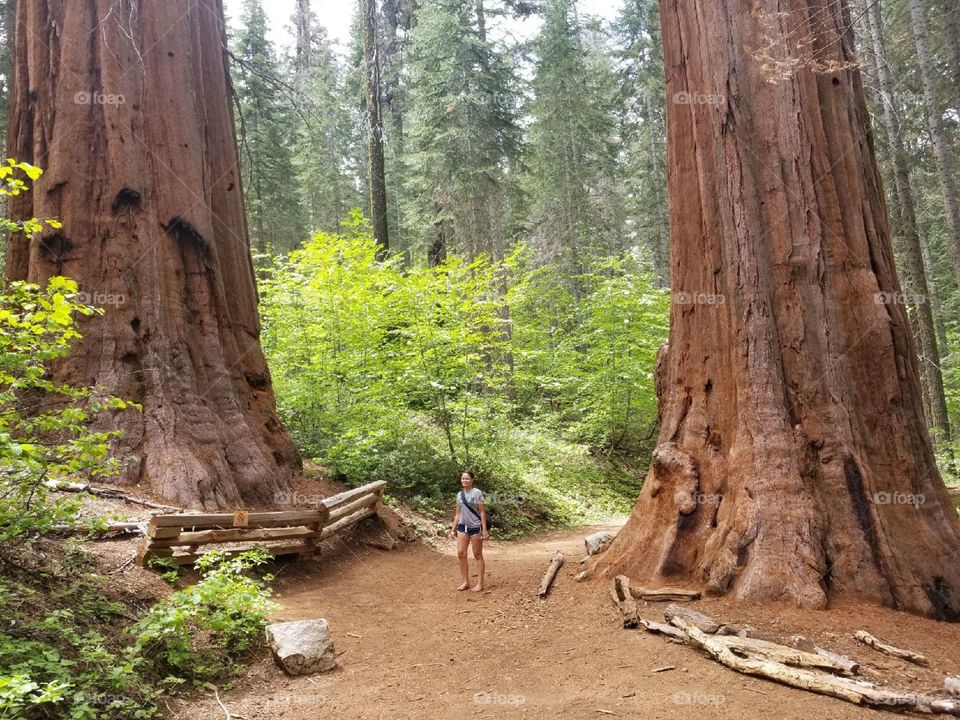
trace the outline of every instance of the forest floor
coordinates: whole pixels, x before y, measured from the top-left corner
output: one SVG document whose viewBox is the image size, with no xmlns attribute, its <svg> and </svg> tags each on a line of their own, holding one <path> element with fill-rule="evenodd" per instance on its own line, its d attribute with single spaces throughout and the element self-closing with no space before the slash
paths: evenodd
<svg viewBox="0 0 960 720">
<path fill-rule="evenodd" d="M 794 719 L 881 718 L 885 715 L 843 702 L 740 675 L 715 663 L 700 652 L 639 631 L 622 630 L 604 581 L 574 583 L 585 535 L 597 527 L 539 535 L 522 541 L 487 542 L 488 588 L 484 593 L 455 592 L 459 581 L 453 541 L 408 543 L 390 552 L 346 540 L 329 544 L 315 563 L 282 565 L 276 579 L 277 620 L 327 618 L 334 636 L 341 667 L 327 674 L 294 678 L 284 676 L 264 651 L 220 698 L 234 718 L 299 720 L 332 718 L 403 720 L 409 718 L 447 719 L 516 717 L 533 719 L 625 717 L 669 720 L 693 718 L 763 718 Z M 798 633 L 861 661 L 863 677 L 921 692 L 942 689 L 943 673 L 960 674 L 960 627 L 850 602 L 820 613 L 705 599 L 694 606 L 729 624 L 746 625 L 785 638 Z M 889 642 L 924 653 L 930 659 L 931 670 L 898 661 L 856 643 L 851 634 L 862 628 Z M 169 717 L 179 720 L 209 720 L 227 715 L 211 696 L 169 702 Z M 563 549 L 567 559 L 547 600 L 539 601 L 535 592 L 552 554 Z M 662 605 L 641 603 L 641 612 L 651 619 L 661 615 Z"/>
</svg>

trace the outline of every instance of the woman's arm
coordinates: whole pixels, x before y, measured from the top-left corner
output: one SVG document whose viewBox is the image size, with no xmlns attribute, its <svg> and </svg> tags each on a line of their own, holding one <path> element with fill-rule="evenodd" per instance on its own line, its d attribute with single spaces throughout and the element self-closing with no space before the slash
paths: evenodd
<svg viewBox="0 0 960 720">
<path fill-rule="evenodd" d="M 459 524 L 461 513 L 461 508 L 458 502 L 456 510 L 451 529 L 451 536 L 455 537 L 456 535 L 457 525 Z"/>
<path fill-rule="evenodd" d="M 488 535 L 487 516 L 485 509 L 485 504 L 482 500 L 478 503 L 478 507 L 480 514 L 482 533 L 482 535 L 485 539 Z"/>
</svg>

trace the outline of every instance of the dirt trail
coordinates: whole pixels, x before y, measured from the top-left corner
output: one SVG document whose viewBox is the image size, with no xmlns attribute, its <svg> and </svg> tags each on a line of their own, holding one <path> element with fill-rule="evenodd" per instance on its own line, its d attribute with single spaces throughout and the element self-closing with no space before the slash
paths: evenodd
<svg viewBox="0 0 960 720">
<path fill-rule="evenodd" d="M 286 565 L 277 578 L 278 620 L 326 617 L 335 637 L 342 668 L 326 675 L 286 678 L 264 654 L 222 699 L 234 715 L 250 720 L 335 718 L 401 720 L 408 718 L 448 719 L 518 717 L 534 719 L 626 717 L 654 719 L 719 718 L 836 719 L 885 717 L 849 704 L 735 674 L 691 649 L 640 632 L 620 630 L 604 584 L 573 582 L 583 550 L 582 538 L 591 528 L 516 542 L 488 542 L 488 593 L 455 592 L 458 576 L 452 541 L 439 552 L 418 544 L 390 552 L 340 543 L 328 548 L 315 567 Z M 864 669 L 869 680 L 891 671 L 915 690 L 934 690 L 942 681 L 942 674 L 907 666 L 856 646 L 848 637 L 858 627 L 927 654 L 934 669 L 960 672 L 960 627 L 856 605 L 818 613 L 802 613 L 789 608 L 736 606 L 719 602 L 698 603 L 698 607 L 728 622 L 746 622 L 785 633 L 800 632 L 869 663 Z M 171 707 L 176 720 L 207 720 L 226 717 L 211 697 Z M 535 592 L 551 555 L 560 548 L 568 557 L 549 598 L 541 603 Z M 646 606 L 647 616 L 659 616 L 660 606 Z M 652 673 L 667 665 L 675 669 Z"/>
</svg>

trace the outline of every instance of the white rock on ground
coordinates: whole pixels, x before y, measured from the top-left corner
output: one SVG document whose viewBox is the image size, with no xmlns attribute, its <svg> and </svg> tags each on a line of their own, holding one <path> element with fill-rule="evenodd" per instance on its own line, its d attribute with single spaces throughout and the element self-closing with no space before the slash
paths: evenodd
<svg viewBox="0 0 960 720">
<path fill-rule="evenodd" d="M 266 638 L 277 662 L 284 671 L 291 675 L 299 675 L 330 671 L 336 667 L 334 644 L 326 619 L 318 619 L 277 623 L 266 626 Z"/>
<path fill-rule="evenodd" d="M 612 542 L 614 538 L 614 534 L 604 531 L 600 531 L 587 536 L 584 540 L 587 554 L 591 556 L 598 554 L 606 550 Z"/>
</svg>

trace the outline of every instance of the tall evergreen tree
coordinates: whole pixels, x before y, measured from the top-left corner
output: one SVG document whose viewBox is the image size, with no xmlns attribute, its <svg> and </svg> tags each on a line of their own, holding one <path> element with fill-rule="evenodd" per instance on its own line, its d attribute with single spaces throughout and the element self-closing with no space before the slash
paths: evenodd
<svg viewBox="0 0 960 720">
<path fill-rule="evenodd" d="M 595 43 L 586 41 L 574 0 L 547 0 L 543 12 L 543 25 L 535 43 L 536 65 L 533 83 L 534 98 L 530 107 L 532 122 L 529 132 L 529 171 L 526 180 L 532 202 L 533 244 L 541 263 L 559 262 L 571 273 L 581 272 L 590 254 L 608 254 L 620 248 L 621 230 L 613 220 L 615 208 L 607 191 L 615 174 L 615 116 L 613 112 L 615 90 L 612 68 Z"/>
<path fill-rule="evenodd" d="M 306 238 L 296 193 L 290 189 L 294 179 L 292 155 L 293 118 L 292 87 L 284 81 L 281 65 L 267 36 L 268 22 L 261 0 L 245 0 L 240 20 L 241 26 L 234 43 L 233 53 L 236 62 L 233 77 L 240 122 L 241 162 L 252 244 L 261 252 L 290 250 Z"/>
<path fill-rule="evenodd" d="M 666 198 L 664 74 L 657 2 L 653 0 L 626 0 L 613 26 L 616 72 L 619 83 L 618 109 L 620 113 L 620 165 L 625 188 L 629 236 L 645 250 L 651 258 L 662 287 L 669 285 L 670 271 L 669 231 L 666 208 Z"/>
<path fill-rule="evenodd" d="M 449 248 L 473 256 L 483 252 L 499 258 L 505 249 L 505 166 L 517 149 L 517 129 L 514 110 L 514 77 L 508 54 L 497 48 L 487 35 L 486 9 L 483 1 L 437 0 L 419 6 L 411 36 L 410 67 L 411 110 L 408 124 L 411 153 L 406 195 L 410 198 L 410 228 L 420 240 L 420 247 L 436 260 Z"/>
<path fill-rule="evenodd" d="M 361 140 L 359 108 L 346 81 L 347 69 L 337 56 L 323 27 L 318 24 L 312 12 L 305 18 L 297 11 L 298 42 L 293 71 L 300 99 L 300 111 L 294 118 L 296 125 L 293 163 L 296 179 L 297 196 L 309 235 L 318 231 L 335 232 L 352 209 L 363 206 L 364 198 L 360 192 L 359 147 Z M 307 0 L 300 0 L 302 6 Z"/>
<path fill-rule="evenodd" d="M 894 230 L 893 239 L 917 343 L 921 353 L 921 380 L 924 393 L 925 411 L 928 423 L 936 431 L 938 440 L 949 440 L 950 429 L 937 344 L 936 333 L 923 254 L 923 242 L 917 221 L 914 192 L 910 174 L 910 166 L 900 119 L 902 113 L 891 70 L 888 64 L 880 0 L 874 0 L 861 14 L 865 35 L 864 42 L 870 44 L 869 63 L 880 93 L 880 115 L 886 140 L 885 146 L 893 182 L 887 186 L 893 201 L 892 225 Z"/>
<path fill-rule="evenodd" d="M 377 0 L 362 0 L 363 24 L 364 69 L 366 82 L 365 108 L 368 154 L 368 187 L 371 217 L 374 237 L 384 253 L 389 248 L 386 177 L 384 150 L 384 128 L 382 108 L 382 90 L 379 24 L 379 10 Z"/>
</svg>

